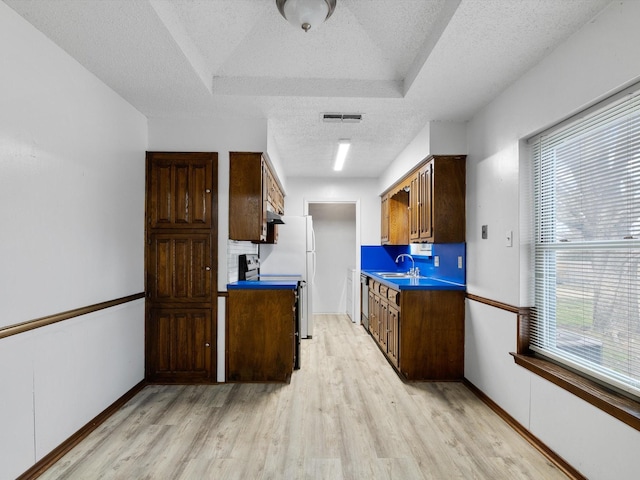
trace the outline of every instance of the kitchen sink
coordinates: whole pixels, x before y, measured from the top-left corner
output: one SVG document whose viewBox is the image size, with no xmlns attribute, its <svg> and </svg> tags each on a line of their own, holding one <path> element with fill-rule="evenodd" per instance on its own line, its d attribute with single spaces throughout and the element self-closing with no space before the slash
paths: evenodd
<svg viewBox="0 0 640 480">
<path fill-rule="evenodd" d="M 421 278 L 425 278 L 427 277 L 419 276 L 413 276 L 406 272 L 376 272 L 376 276 L 377 275 L 383 278 L 387 278 L 392 279 L 394 278 L 399 279 Z"/>
</svg>

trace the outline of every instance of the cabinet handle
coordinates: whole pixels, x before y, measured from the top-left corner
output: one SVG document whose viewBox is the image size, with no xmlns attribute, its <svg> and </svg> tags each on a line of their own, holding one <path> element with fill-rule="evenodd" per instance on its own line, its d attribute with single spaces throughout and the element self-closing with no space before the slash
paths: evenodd
<svg viewBox="0 0 640 480">
<path fill-rule="evenodd" d="M 211 193 L 211 189 L 205 189 L 205 193 Z"/>
<path fill-rule="evenodd" d="M 210 347 L 210 343 L 206 342 L 208 343 L 205 343 L 205 347 L 208 347 L 206 348 Z"/>
<path fill-rule="evenodd" d="M 211 269 L 211 267 L 209 266 L 205 266 L 205 270 L 208 271 L 212 270 Z"/>
</svg>

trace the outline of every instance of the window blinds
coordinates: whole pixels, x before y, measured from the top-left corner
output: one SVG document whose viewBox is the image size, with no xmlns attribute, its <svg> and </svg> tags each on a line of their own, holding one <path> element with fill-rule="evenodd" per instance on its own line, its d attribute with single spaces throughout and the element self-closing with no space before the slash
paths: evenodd
<svg viewBox="0 0 640 480">
<path fill-rule="evenodd" d="M 635 90 L 629 90 L 606 102 L 530 140 L 534 171 L 534 236 L 535 280 L 534 305 L 530 329 L 530 348 L 541 354 L 636 396 L 640 396 L 640 294 L 638 278 L 640 271 L 640 96 Z"/>
</svg>

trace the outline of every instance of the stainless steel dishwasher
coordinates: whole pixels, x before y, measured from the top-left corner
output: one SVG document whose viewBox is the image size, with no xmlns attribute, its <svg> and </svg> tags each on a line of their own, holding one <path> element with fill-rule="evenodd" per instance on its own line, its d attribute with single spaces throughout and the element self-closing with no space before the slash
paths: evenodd
<svg viewBox="0 0 640 480">
<path fill-rule="evenodd" d="M 368 283 L 369 277 L 363 274 L 360 275 L 361 291 L 361 300 L 360 305 L 361 317 L 361 321 L 363 325 L 368 332 L 369 328 L 368 295 Z"/>
</svg>

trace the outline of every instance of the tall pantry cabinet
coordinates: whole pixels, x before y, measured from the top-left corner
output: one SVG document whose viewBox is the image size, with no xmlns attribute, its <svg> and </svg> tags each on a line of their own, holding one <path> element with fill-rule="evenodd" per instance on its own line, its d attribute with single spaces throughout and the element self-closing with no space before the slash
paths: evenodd
<svg viewBox="0 0 640 480">
<path fill-rule="evenodd" d="M 215 381 L 217 270 L 217 153 L 147 152 L 146 165 L 145 273 L 146 309 L 145 336 L 146 379 L 151 382 L 176 383 L 206 383 Z"/>
</svg>

